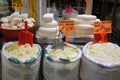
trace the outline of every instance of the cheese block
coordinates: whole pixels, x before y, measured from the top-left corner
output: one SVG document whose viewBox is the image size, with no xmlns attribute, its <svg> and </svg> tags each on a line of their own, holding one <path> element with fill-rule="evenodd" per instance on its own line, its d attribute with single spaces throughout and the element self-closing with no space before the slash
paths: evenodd
<svg viewBox="0 0 120 80">
<path fill-rule="evenodd" d="M 52 22 L 54 19 L 54 17 L 53 13 L 47 13 L 43 15 L 43 21 L 46 22 Z"/>
<path fill-rule="evenodd" d="M 77 30 L 82 29 L 88 30 L 92 30 L 94 27 L 93 25 L 81 24 L 77 24 L 79 25 L 75 25 L 75 29 Z"/>
<path fill-rule="evenodd" d="M 40 32 L 48 34 L 53 34 L 57 33 L 58 29 L 57 27 L 55 28 L 50 28 L 40 27 L 39 30 Z"/>
<path fill-rule="evenodd" d="M 52 22 L 46 22 L 42 21 L 41 26 L 48 28 L 51 28 L 59 26 L 58 25 L 57 21 L 53 20 Z"/>
<path fill-rule="evenodd" d="M 46 38 L 57 37 L 58 36 L 58 32 L 56 33 L 51 34 L 45 33 L 38 31 L 37 34 L 36 38 L 37 36 L 37 38 L 41 38 L 48 37 Z"/>
<path fill-rule="evenodd" d="M 88 31 L 84 30 L 76 30 L 75 32 L 76 34 L 85 35 L 93 35 L 94 33 L 94 31 L 92 29 L 91 31 L 87 30 Z"/>
<path fill-rule="evenodd" d="M 93 15 L 92 15 L 77 15 L 76 18 L 78 20 L 83 20 L 90 21 L 88 20 L 93 21 L 97 19 L 97 17 Z"/>
</svg>

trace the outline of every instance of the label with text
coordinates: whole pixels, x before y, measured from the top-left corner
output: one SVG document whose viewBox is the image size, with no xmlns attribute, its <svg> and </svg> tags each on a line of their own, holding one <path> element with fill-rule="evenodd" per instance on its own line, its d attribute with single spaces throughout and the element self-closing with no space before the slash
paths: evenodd
<svg viewBox="0 0 120 80">
<path fill-rule="evenodd" d="M 67 32 L 74 32 L 74 20 L 59 20 L 59 30 L 61 30 L 61 31 L 66 33 Z"/>
<path fill-rule="evenodd" d="M 104 33 L 108 34 L 106 33 L 112 33 L 111 21 L 97 21 L 99 22 L 95 22 L 94 25 L 94 34 L 99 34 Z"/>
</svg>

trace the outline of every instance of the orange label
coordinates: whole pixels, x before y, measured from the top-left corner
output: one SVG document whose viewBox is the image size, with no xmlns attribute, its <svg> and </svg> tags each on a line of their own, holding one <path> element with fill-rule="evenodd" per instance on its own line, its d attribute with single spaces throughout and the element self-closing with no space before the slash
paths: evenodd
<svg viewBox="0 0 120 80">
<path fill-rule="evenodd" d="M 112 21 L 97 21 L 99 22 L 95 22 L 94 25 L 94 34 L 109 33 L 112 33 L 111 22 Z"/>
<path fill-rule="evenodd" d="M 23 0 L 12 0 L 12 7 L 15 8 L 22 8 L 23 6 Z"/>
<path fill-rule="evenodd" d="M 73 32 L 74 32 L 74 20 L 59 20 L 59 30 L 60 30 L 65 33 L 68 32 L 66 33 Z"/>
<path fill-rule="evenodd" d="M 68 33 L 70 32 L 74 32 L 74 20 L 59 20 L 59 30 L 63 32 L 65 36 L 66 40 L 66 48 L 68 45 Z"/>
</svg>

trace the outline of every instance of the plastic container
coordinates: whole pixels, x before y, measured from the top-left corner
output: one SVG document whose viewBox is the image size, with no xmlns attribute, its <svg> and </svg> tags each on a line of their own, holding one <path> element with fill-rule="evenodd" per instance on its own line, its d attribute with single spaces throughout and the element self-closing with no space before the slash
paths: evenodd
<svg viewBox="0 0 120 80">
<path fill-rule="evenodd" d="M 77 49 L 78 53 L 77 57 L 75 57 L 75 58 L 70 60 L 60 59 L 55 59 L 51 58 L 47 52 L 47 50 L 51 48 L 53 46 L 49 45 L 47 46 L 46 50 L 45 54 L 46 53 L 44 58 L 43 67 L 43 73 L 45 80 L 78 80 L 79 67 L 80 63 L 79 65 L 81 57 L 81 50 L 74 45 L 70 44 L 67 45 L 73 48 Z"/>
<path fill-rule="evenodd" d="M 87 48 L 87 46 L 93 44 L 93 42 L 89 42 L 84 46 L 83 51 L 83 55 L 81 64 L 80 73 L 80 78 L 83 80 L 120 80 L 120 75 L 119 77 L 120 71 L 120 61 L 116 63 L 109 64 L 100 62 L 100 61 L 95 60 L 92 58 L 85 52 Z M 112 44 L 117 47 L 120 48 L 118 45 L 111 43 Z"/>
<path fill-rule="evenodd" d="M 14 40 L 18 40 L 18 34 L 21 30 L 22 31 L 26 29 L 12 29 L 2 28 L 1 25 L 3 23 L 0 23 L 0 31 L 3 37 L 3 38 L 6 42 Z M 32 32 L 33 32 L 36 25 L 36 22 L 33 27 L 29 27 L 28 30 Z"/>
<path fill-rule="evenodd" d="M 5 50 L 6 47 L 11 44 L 16 43 L 14 42 L 7 42 L 9 43 L 5 43 L 2 48 L 2 80 L 35 80 L 37 76 L 37 74 L 39 70 L 40 61 L 41 57 L 41 47 L 39 45 L 35 44 L 32 45 L 36 45 L 40 48 L 39 49 L 38 53 L 30 59 L 19 59 L 12 57 L 9 56 Z"/>
</svg>

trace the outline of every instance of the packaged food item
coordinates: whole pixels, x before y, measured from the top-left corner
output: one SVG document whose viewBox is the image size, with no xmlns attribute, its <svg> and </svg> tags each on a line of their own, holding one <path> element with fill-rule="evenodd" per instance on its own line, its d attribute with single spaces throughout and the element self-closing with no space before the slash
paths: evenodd
<svg viewBox="0 0 120 80">
<path fill-rule="evenodd" d="M 48 47 L 46 48 L 44 60 L 43 65 L 43 74 L 46 80 L 78 80 L 79 62 L 80 64 L 81 54 L 81 50 L 74 45 L 70 44 L 69 43 L 67 48 L 64 48 L 64 50 L 61 50 L 59 49 L 55 51 L 55 49 L 52 49 L 52 45 L 48 45 Z"/>
<path fill-rule="evenodd" d="M 115 80 L 119 80 L 120 78 L 120 76 L 117 74 L 120 74 L 120 47 L 116 44 L 108 42 L 106 43 L 97 43 L 93 44 L 93 42 L 90 42 L 86 44 L 83 49 L 83 56 L 81 64 L 80 74 L 80 78 L 83 80 L 110 80 L 108 79 Z"/>
<path fill-rule="evenodd" d="M 32 48 L 29 44 L 27 44 L 20 46 L 17 45 L 17 42 L 8 42 L 4 44 L 2 48 L 2 79 L 5 80 L 35 80 L 37 76 L 37 74 L 39 70 L 40 61 L 41 55 L 41 47 L 37 44 L 33 44 Z"/>
</svg>

